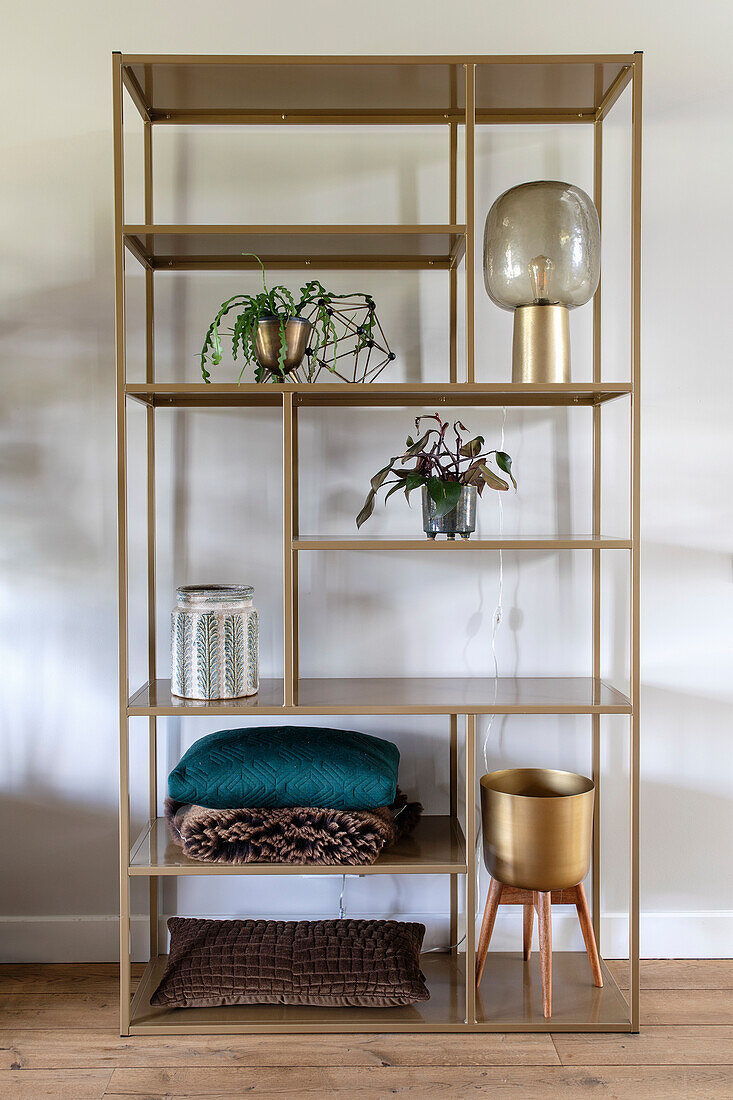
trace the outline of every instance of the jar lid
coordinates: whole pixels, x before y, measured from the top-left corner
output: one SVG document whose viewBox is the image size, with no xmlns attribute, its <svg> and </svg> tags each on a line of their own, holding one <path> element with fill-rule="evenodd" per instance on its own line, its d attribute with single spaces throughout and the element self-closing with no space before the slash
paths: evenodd
<svg viewBox="0 0 733 1100">
<path fill-rule="evenodd" d="M 177 588 L 177 597 L 178 603 L 190 606 L 202 606 L 225 603 L 238 603 L 252 598 L 254 594 L 254 587 L 249 585 L 209 584 L 211 585 L 193 585 L 181 586 Z"/>
</svg>

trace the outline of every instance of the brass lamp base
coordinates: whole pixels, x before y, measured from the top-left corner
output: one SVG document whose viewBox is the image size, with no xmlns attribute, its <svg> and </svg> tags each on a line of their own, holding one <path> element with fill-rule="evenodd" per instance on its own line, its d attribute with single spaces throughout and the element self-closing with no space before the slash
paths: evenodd
<svg viewBox="0 0 733 1100">
<path fill-rule="evenodd" d="M 532 305 L 518 307 L 514 314 L 512 382 L 528 383 L 566 383 L 570 381 L 570 355 L 569 310 L 563 305 Z"/>
</svg>

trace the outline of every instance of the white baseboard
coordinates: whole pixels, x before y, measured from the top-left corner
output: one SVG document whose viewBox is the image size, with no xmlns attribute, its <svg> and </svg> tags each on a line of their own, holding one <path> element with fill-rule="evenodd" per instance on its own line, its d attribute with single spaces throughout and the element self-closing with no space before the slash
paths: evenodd
<svg viewBox="0 0 733 1100">
<path fill-rule="evenodd" d="M 642 958 L 654 959 L 699 958 L 733 958 L 733 911 L 642 913 L 640 919 L 640 954 Z M 623 959 L 629 957 L 628 928 L 628 916 L 622 913 L 604 914 L 601 919 L 601 955 L 607 959 Z M 555 950 L 583 950 L 583 945 L 576 914 L 569 907 L 554 913 L 552 918 L 553 946 Z M 517 950 L 521 940 L 521 908 L 516 906 L 513 912 L 499 915 L 492 938 L 492 948 L 499 950 Z M 535 945 L 537 933 L 535 920 Z"/>
<path fill-rule="evenodd" d="M 117 916 L 81 915 L 77 916 L 37 917 L 0 917 L 0 962 L 19 963 L 109 962 L 119 959 L 119 924 Z M 138 959 L 148 958 L 145 953 L 148 933 L 147 917 L 137 916 L 131 920 L 134 957 Z"/>
<path fill-rule="evenodd" d="M 85 916 L 31 917 L 0 917 L 0 962 L 30 963 L 77 962 L 109 962 L 119 958 L 118 924 L 116 916 Z M 642 913 L 640 932 L 642 958 L 727 958 L 733 956 L 733 911 Z M 605 958 L 628 958 L 628 922 L 625 914 L 609 914 L 602 918 L 601 951 Z M 518 950 L 521 942 L 521 908 L 513 907 L 498 916 L 492 941 L 492 950 Z M 576 917 L 572 910 L 564 909 L 553 914 L 553 944 L 556 950 L 581 950 L 583 946 Z M 394 919 L 421 921 L 427 926 L 425 948 L 448 945 L 448 922 L 445 914 L 388 914 Z M 147 918 L 135 915 L 131 920 L 133 956 L 137 961 L 147 959 Z M 161 943 L 165 943 L 165 920 L 161 918 Z M 374 916 L 369 913 L 349 912 L 350 917 Z M 278 914 L 280 919 L 296 919 L 296 915 Z M 330 913 L 311 916 L 334 916 Z"/>
</svg>

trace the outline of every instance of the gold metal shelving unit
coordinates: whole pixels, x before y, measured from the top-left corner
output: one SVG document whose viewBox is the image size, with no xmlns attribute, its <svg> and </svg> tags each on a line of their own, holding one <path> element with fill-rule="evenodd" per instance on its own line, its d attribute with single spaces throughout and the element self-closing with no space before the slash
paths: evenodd
<svg viewBox="0 0 733 1100">
<path fill-rule="evenodd" d="M 639 675 L 641 56 L 534 56 L 336 57 L 144 56 L 113 54 L 113 75 L 119 566 L 121 1033 L 128 1034 L 297 1031 L 330 1032 L 387 1031 L 637 1031 L 639 1026 Z M 438 874 L 450 877 L 451 943 L 465 929 L 465 951 L 423 956 L 431 998 L 425 1005 L 380 1010 L 263 1006 L 177 1010 L 151 1008 L 148 1001 L 165 961 L 158 943 L 159 881 L 163 876 L 341 874 L 343 867 L 214 866 L 193 862 L 169 845 L 157 805 L 157 718 L 168 717 L 281 715 L 413 714 L 446 715 L 449 723 L 450 814 L 424 818 L 415 833 L 358 874 Z M 589 125 L 593 133 L 594 199 L 602 219 L 603 121 L 629 83 L 632 87 L 631 194 L 631 383 L 602 380 L 600 290 L 593 305 L 593 382 L 550 386 L 476 382 L 474 329 L 475 263 L 474 151 L 476 126 L 527 123 Z M 593 409 L 593 530 L 585 535 L 476 540 L 465 544 L 405 539 L 305 537 L 300 533 L 298 507 L 298 412 L 307 407 L 435 406 L 581 406 Z M 627 715 L 630 734 L 630 994 L 627 1002 L 604 965 L 604 989 L 592 986 L 583 952 L 555 952 L 552 1020 L 542 1017 L 539 974 L 517 954 L 490 953 L 480 991 L 474 985 L 476 886 L 476 720 L 477 714 L 589 715 L 597 791 L 592 877 L 593 922 L 600 945 L 600 773 L 602 715 Z M 462 554 L 502 548 L 592 553 L 592 651 L 589 677 L 557 678 L 303 679 L 299 678 L 298 569 L 302 552 L 403 550 Z M 155 424 L 157 408 L 276 407 L 282 410 L 284 514 L 283 563 L 284 677 L 262 681 L 258 696 L 237 701 L 194 703 L 171 697 L 169 680 L 158 678 L 156 666 Z M 244 252 L 260 254 L 269 269 L 435 269 L 449 271 L 450 371 L 444 384 L 211 385 L 155 382 L 154 295 L 156 271 L 229 270 L 253 266 Z M 153 216 L 153 130 L 157 125 L 355 125 L 444 125 L 450 170 L 449 207 L 444 225 L 314 226 L 156 225 Z M 146 419 L 148 682 L 130 688 L 128 669 L 127 403 L 144 405 Z M 628 551 L 630 567 L 630 671 L 628 695 L 601 679 L 601 555 L 607 549 Z M 618 399 L 629 402 L 631 462 L 629 536 L 607 537 L 601 525 L 601 435 L 603 406 Z M 142 265 L 145 275 L 146 382 L 127 383 L 125 342 L 125 257 Z M 126 92 L 143 121 L 145 224 L 125 224 L 123 104 Z M 132 844 L 130 833 L 129 723 L 135 717 L 148 717 L 149 820 Z M 130 943 L 130 880 L 140 877 L 149 880 L 150 964 L 131 999 Z M 465 364 L 458 364 L 458 269 L 462 264 L 465 278 Z M 465 223 L 458 223 L 459 128 L 463 129 Z M 459 751 L 464 748 L 463 813 L 459 814 Z"/>
</svg>

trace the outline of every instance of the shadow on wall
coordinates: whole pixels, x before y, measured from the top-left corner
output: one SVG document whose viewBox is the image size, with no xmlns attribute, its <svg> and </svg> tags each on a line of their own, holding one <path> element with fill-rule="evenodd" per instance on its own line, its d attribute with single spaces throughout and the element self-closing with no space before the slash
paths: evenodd
<svg viewBox="0 0 733 1100">
<path fill-rule="evenodd" d="M 733 911 L 733 864 L 726 854 L 733 831 L 733 804 L 729 769 L 724 765 L 730 754 L 730 699 L 679 692 L 647 684 L 642 687 L 641 712 L 642 731 L 641 750 L 643 779 L 641 797 L 643 909 L 652 910 L 696 910 Z M 663 731 L 654 738 L 648 731 Z"/>
<path fill-rule="evenodd" d="M 642 861 L 642 910 L 648 912 L 689 912 L 694 887 L 694 910 L 730 910 L 733 906 L 733 874 L 728 863 L 721 864 L 717 877 L 700 881 L 700 866 L 705 867 L 705 854 L 689 844 L 692 828 L 698 836 L 709 836 L 712 849 L 733 830 L 733 801 L 727 791 L 728 776 L 720 776 L 721 791 L 710 794 L 710 778 L 726 744 L 722 734 L 711 740 L 709 729 L 722 729 L 730 707 L 729 702 L 647 687 L 642 702 L 644 720 L 661 725 L 661 715 L 677 714 L 677 723 L 662 746 L 646 740 L 643 747 L 645 772 L 656 777 L 641 784 L 643 851 L 654 853 L 654 859 Z M 0 833 L 5 839 L 3 914 L 14 918 L 48 913 L 52 898 L 54 917 L 113 916 L 117 912 L 116 803 L 94 808 L 78 798 L 61 799 L 51 785 L 38 782 L 31 797 L 0 797 Z M 604 786 L 604 835 L 614 852 L 627 850 L 622 836 L 628 814 L 623 771 L 627 742 L 620 729 L 609 737 L 610 757 L 607 761 L 617 779 Z M 625 906 L 625 872 L 607 884 L 606 905 L 615 913 Z M 179 757 L 180 745 L 178 723 L 173 722 L 167 746 L 166 768 Z M 165 886 L 164 910 L 173 911 L 177 882 Z M 132 912 L 145 911 L 144 891 L 133 891 Z M 84 923 L 78 933 L 78 959 L 84 960 Z M 282 910 L 284 898 L 272 898 L 276 909 Z M 682 770 L 689 778 L 684 784 L 675 778 Z M 215 913 L 222 913 L 223 898 L 217 898 Z M 645 951 L 653 956 L 654 944 L 646 944 Z M 510 746 L 512 733 L 508 729 L 505 748 Z"/>
<path fill-rule="evenodd" d="M 0 911 L 18 915 L 113 913 L 116 909 L 116 725 L 115 550 L 114 369 L 111 195 L 100 183 L 108 168 L 109 136 L 101 131 L 68 142 L 25 148 L 15 163 L 16 186 L 38 205 L 37 232 L 25 238 L 22 256 L 6 249 L 4 259 L 8 272 L 0 329 L 5 369 L 0 417 L 0 506 L 3 530 L 0 593 L 0 661 L 3 705 L 0 720 L 0 828 L 5 839 Z M 80 164 L 87 168 L 80 188 Z"/>
<path fill-rule="evenodd" d="M 305 419 L 303 482 L 301 486 L 302 532 L 311 535 L 351 535 L 356 532 L 354 517 L 363 502 L 368 477 L 387 455 L 394 454 L 413 424 L 414 410 L 380 410 L 379 416 L 312 413 Z M 589 478 L 571 478 L 571 470 L 584 467 L 576 460 L 589 439 L 582 423 L 576 435 L 569 410 L 510 410 L 507 417 L 505 446 L 513 455 L 520 482 L 519 497 L 510 492 L 503 506 L 505 536 L 589 530 L 591 505 Z M 524 551 L 504 554 L 503 618 L 498 639 L 501 675 L 522 674 L 522 629 L 529 621 L 539 566 L 547 565 L 547 575 L 556 579 L 559 593 L 557 627 L 567 636 L 573 621 L 578 564 L 585 567 L 588 560 L 568 553 Z M 304 606 L 303 628 L 335 629 L 338 617 L 370 623 L 389 610 L 389 589 L 373 559 L 364 560 L 360 574 L 343 557 L 319 555 L 305 559 L 302 581 L 303 592 L 317 591 L 322 614 L 314 619 L 312 607 Z M 498 592 L 498 554 L 464 557 L 459 570 L 463 588 L 474 592 L 473 606 L 461 634 L 454 636 L 446 619 L 446 637 L 456 637 L 450 657 L 453 675 L 491 675 L 490 633 Z M 400 495 L 386 508 L 382 497 L 362 536 L 423 538 L 419 496 L 414 493 L 410 510 Z M 414 675 L 417 657 L 409 642 L 412 613 L 390 619 L 391 658 L 388 672 L 372 668 L 364 675 Z M 499 446 L 501 411 L 454 410 L 449 412 L 487 435 L 490 445 Z M 478 537 L 494 537 L 499 533 L 498 494 L 489 493 L 480 504 Z M 414 555 L 414 589 L 424 606 L 426 585 L 436 578 L 425 555 Z M 406 586 L 393 596 L 409 607 Z M 382 561 L 402 566 L 407 556 L 389 558 Z M 318 675 L 317 669 L 307 664 L 307 653 L 303 675 Z M 440 660 L 424 674 L 435 673 L 442 666 Z M 547 674 L 540 661 L 533 673 Z M 530 583 L 522 593 L 522 580 L 527 576 Z M 444 573 L 438 587 L 442 594 Z"/>
<path fill-rule="evenodd" d="M 246 142 L 233 144 L 230 135 L 215 131 L 194 133 L 172 128 L 161 136 L 165 143 L 157 156 L 162 162 L 157 220 L 165 222 L 170 214 L 173 223 L 240 222 L 244 224 L 354 223 L 413 224 L 445 220 L 436 213 L 428 218 L 421 211 L 421 172 L 433 172 L 444 159 L 444 149 L 431 155 L 423 148 L 414 162 L 398 144 L 388 152 L 371 142 L 368 157 L 362 149 L 364 132 L 340 132 L 336 165 L 316 152 L 312 133 L 294 133 L 287 145 L 281 145 L 281 133 L 274 134 L 267 128 L 249 135 Z M 408 323 L 408 354 L 400 353 L 406 382 L 421 382 L 423 361 L 421 299 L 417 280 L 409 280 L 410 293 L 400 295 L 400 308 Z M 308 278 L 338 279 L 337 273 L 315 267 L 309 271 L 266 272 L 267 284 L 299 285 Z M 172 333 L 185 333 L 190 296 L 183 290 L 177 291 L 171 312 Z M 348 200 L 366 178 L 370 182 L 357 210 L 349 210 Z M 293 144 L 304 143 L 298 163 L 297 191 L 293 191 Z M 355 287 L 360 290 L 367 272 L 354 272 Z M 447 161 L 442 182 L 446 194 L 444 215 L 447 220 Z M 185 363 L 186 349 L 176 348 L 177 364 Z M 229 273 L 234 288 L 241 282 L 235 271 Z M 322 143 L 330 135 L 321 129 L 317 135 Z M 328 186 L 337 180 L 336 192 L 329 195 Z M 237 186 L 233 194 L 230 180 L 237 178 Z M 201 200 L 213 196 L 213 206 Z M 411 134 L 413 148 L 419 138 Z M 263 193 L 262 180 L 270 181 Z M 368 274 L 379 279 L 378 270 Z"/>
<path fill-rule="evenodd" d="M 61 800 L 52 788 L 38 785 L 33 794 L 23 798 L 0 796 L 0 833 L 5 839 L 3 858 L 3 915 L 34 916 L 51 912 L 55 915 L 109 915 L 118 911 L 117 859 L 117 813 L 115 805 L 93 808 L 77 799 Z"/>
<path fill-rule="evenodd" d="M 1 627 L 3 681 L 0 827 L 6 840 L 2 911 L 15 915 L 116 913 L 117 909 L 116 807 L 116 734 L 114 370 L 111 190 L 109 184 L 109 135 L 105 130 L 61 143 L 44 142 L 14 163 L 16 182 L 41 220 L 21 253 L 5 252 L 14 291 L 7 293 L 0 334 L 7 364 L 0 420 L 0 466 L 3 525 Z M 710 876 L 710 854 L 690 847 L 690 834 L 709 836 L 713 850 L 733 826 L 728 772 L 720 765 L 729 755 L 730 700 L 647 685 L 642 696 L 644 729 L 665 731 L 654 740 L 643 736 L 644 771 L 654 778 L 642 787 L 644 849 L 655 854 L 643 867 L 645 908 L 669 906 L 733 909 L 733 880 L 729 860 Z M 180 481 L 172 529 L 178 533 L 176 571 L 186 572 L 187 497 Z M 416 220 L 415 178 L 408 168 L 398 175 L 401 220 Z M 190 463 L 190 442 L 184 428 L 174 445 L 176 467 Z M 518 643 L 520 597 L 508 593 L 504 603 Z M 567 466 L 565 427 L 558 424 L 554 459 Z M 707 551 L 692 549 L 688 565 L 703 571 Z M 184 290 L 173 311 L 180 321 L 190 303 Z M 420 297 L 415 293 L 408 320 L 419 317 Z M 484 627 L 494 596 L 484 594 Z M 557 495 L 557 508 L 568 507 L 567 498 Z M 59 186 L 47 188 L 50 172 Z M 176 357 L 187 350 L 176 344 Z"/>
</svg>

